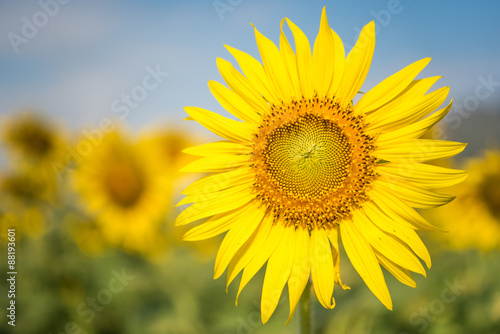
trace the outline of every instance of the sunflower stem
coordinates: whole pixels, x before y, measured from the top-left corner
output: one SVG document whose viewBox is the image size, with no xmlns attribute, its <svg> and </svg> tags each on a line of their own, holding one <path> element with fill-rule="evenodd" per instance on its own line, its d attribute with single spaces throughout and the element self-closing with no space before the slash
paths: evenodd
<svg viewBox="0 0 500 334">
<path fill-rule="evenodd" d="M 312 313 L 311 304 L 311 300 L 312 288 L 309 280 L 306 286 L 305 290 L 301 297 L 299 301 L 299 334 L 313 334 L 312 318 L 311 313 Z"/>
</svg>

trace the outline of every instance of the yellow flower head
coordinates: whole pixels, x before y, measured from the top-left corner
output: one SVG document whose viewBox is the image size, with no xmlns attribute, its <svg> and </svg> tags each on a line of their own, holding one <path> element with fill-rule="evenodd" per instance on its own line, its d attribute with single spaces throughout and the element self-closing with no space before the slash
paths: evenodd
<svg viewBox="0 0 500 334">
<path fill-rule="evenodd" d="M 142 143 L 134 143 L 116 131 L 105 136 L 100 144 L 80 164 L 74 172 L 75 186 L 89 214 L 95 216 L 105 239 L 112 244 L 123 246 L 126 250 L 148 254 L 152 254 L 164 249 L 164 242 L 161 231 L 162 218 L 168 209 L 171 193 L 171 179 L 168 173 L 156 163 L 156 154 L 149 146 Z"/>
<path fill-rule="evenodd" d="M 3 223 L 16 228 L 20 236 L 25 235 L 35 238 L 41 236 L 45 231 L 52 220 L 52 210 L 57 203 L 55 200 L 55 186 L 54 182 L 47 182 L 47 174 L 43 174 L 43 171 L 48 172 L 48 170 L 43 170 L 43 166 L 33 165 L 23 165 L 19 163 L 14 163 L 15 170 L 0 173 L 0 210 Z"/>
<path fill-rule="evenodd" d="M 0 209 L 0 227 L 3 232 L 0 235 L 0 239 L 6 238 L 7 230 L 13 228 L 16 230 L 16 239 L 19 240 L 25 237 L 33 238 L 37 238 L 43 235 L 47 229 L 47 227 L 53 219 L 50 212 L 40 207 L 8 207 L 6 210 Z"/>
<path fill-rule="evenodd" d="M 198 142 L 192 135 L 192 134 L 181 129 L 168 126 L 149 130 L 143 134 L 143 141 L 149 145 L 156 153 L 156 161 L 164 166 L 162 168 L 167 168 L 172 175 L 172 177 L 176 183 L 186 177 L 186 174 L 180 173 L 178 172 L 181 167 L 194 160 L 192 156 L 187 155 L 183 153 L 183 150 L 194 145 Z"/>
<path fill-rule="evenodd" d="M 242 51 L 227 47 L 238 63 L 243 74 L 225 60 L 217 59 L 218 68 L 228 87 L 214 81 L 208 82 L 211 92 L 225 109 L 241 121 L 232 120 L 201 108 L 185 107 L 191 118 L 225 139 L 191 148 L 185 152 L 203 157 L 187 166 L 182 171 L 211 173 L 184 189 L 185 198 L 178 204 L 193 203 L 178 216 L 176 224 L 181 225 L 209 218 L 184 236 L 186 240 L 206 239 L 227 231 L 216 258 L 215 278 L 228 269 L 228 285 L 242 270 L 239 292 L 267 261 L 267 267 L 263 285 L 261 305 L 262 322 L 266 322 L 275 310 L 284 286 L 288 284 L 291 317 L 308 280 L 312 281 L 317 298 L 324 307 L 332 308 L 336 305 L 332 296 L 335 282 L 343 287 L 339 271 L 339 235 L 351 263 L 371 290 L 388 309 L 393 307 L 380 264 L 404 284 L 415 286 L 410 271 L 426 275 L 418 256 L 430 267 L 430 256 L 415 230 L 436 230 L 413 209 L 439 206 L 452 200 L 453 196 L 438 193 L 433 189 L 461 182 L 466 172 L 431 166 L 424 161 L 452 156 L 464 150 L 465 144 L 419 138 L 447 114 L 451 106 L 435 111 L 447 99 L 448 87 L 427 93 L 438 77 L 414 80 L 431 59 L 426 58 L 413 63 L 386 79 L 363 95 L 356 104 L 352 102 L 364 82 L 371 62 L 375 44 L 375 26 L 373 21 L 364 27 L 356 44 L 346 58 L 342 41 L 329 26 L 323 9 L 319 32 L 312 50 L 304 33 L 289 20 L 285 19 L 295 39 L 295 52 L 291 47 L 282 29 L 278 48 L 255 28 L 255 35 L 263 64 Z"/>
<path fill-rule="evenodd" d="M 471 159 L 465 165 L 469 174 L 468 179 L 463 183 L 454 187 L 454 191 L 457 195 L 457 199 L 451 204 L 436 210 L 429 214 L 429 219 L 436 219 L 449 233 L 438 236 L 440 240 L 458 249 L 476 248 L 484 251 L 488 251 L 500 247 L 500 150 L 492 149 L 484 152 L 482 156 Z"/>
<path fill-rule="evenodd" d="M 180 164 L 187 159 L 186 155 L 182 154 L 182 151 L 186 148 L 193 145 L 193 141 L 188 134 L 174 129 L 169 129 L 167 128 L 161 131 L 156 131 L 153 138 L 152 138 L 156 143 L 158 151 L 160 154 L 159 158 L 165 161 L 173 170 L 177 170 L 179 168 L 175 168 L 175 165 Z"/>
<path fill-rule="evenodd" d="M 33 171 L 27 172 L 18 170 L 14 172 L 3 173 L 0 176 L 0 227 L 5 227 L 4 232 L 9 228 L 16 228 L 19 237 L 27 236 L 32 238 L 36 238 L 42 235 L 48 228 L 52 219 L 52 209 L 54 205 L 52 188 L 47 183 L 42 181 Z"/>
<path fill-rule="evenodd" d="M 30 112 L 26 112 L 12 116 L 4 121 L 2 135 L 2 139 L 7 147 L 15 154 L 31 163 L 50 163 L 62 153 L 62 146 L 63 142 L 56 127 L 40 115 Z"/>
<path fill-rule="evenodd" d="M 33 206 L 47 204 L 50 198 L 50 191 L 49 187 L 32 173 L 21 173 L 17 171 L 14 173 L 8 173 L 0 176 L 0 193 L 4 198 L 3 202 L 7 201 L 12 206 L 20 205 L 27 206 Z"/>
</svg>

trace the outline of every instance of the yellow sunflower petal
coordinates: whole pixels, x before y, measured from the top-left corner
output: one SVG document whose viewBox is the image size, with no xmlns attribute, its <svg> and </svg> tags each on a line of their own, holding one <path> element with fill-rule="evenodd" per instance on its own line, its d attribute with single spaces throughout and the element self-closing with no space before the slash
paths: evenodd
<svg viewBox="0 0 500 334">
<path fill-rule="evenodd" d="M 375 44 L 375 23 L 372 21 L 363 28 L 355 45 L 346 58 L 345 68 L 341 85 L 337 93 L 338 100 L 341 106 L 347 106 L 358 92 L 363 84 L 369 70 L 373 55 Z"/>
<path fill-rule="evenodd" d="M 295 42 L 296 53 L 297 61 L 297 69 L 299 77 L 302 96 L 306 99 L 312 98 L 314 94 L 314 87 L 312 81 L 312 61 L 311 48 L 308 40 L 306 36 L 301 29 L 288 19 L 286 21 L 293 34 Z"/>
<path fill-rule="evenodd" d="M 242 194 L 248 193 L 248 189 L 253 185 L 254 181 L 250 179 L 236 186 L 221 190 L 217 192 L 203 193 L 196 194 L 192 195 L 189 195 L 185 197 L 180 201 L 176 205 L 176 207 L 187 204 L 196 202 L 199 203 L 206 201 L 211 201 L 219 197 L 239 196 Z"/>
<path fill-rule="evenodd" d="M 354 223 L 351 221 L 347 220 L 340 225 L 341 238 L 346 252 L 352 264 L 368 287 L 375 295 L 387 308 L 392 310 L 392 302 L 383 274 L 378 261 L 372 248 L 364 238 L 362 232 L 355 228 Z"/>
<path fill-rule="evenodd" d="M 283 25 L 286 19 L 282 19 L 280 26 L 281 33 L 280 34 L 280 53 L 287 70 L 288 74 L 288 78 L 293 91 L 293 98 L 299 99 L 302 95 L 301 88 L 297 66 L 297 58 L 286 37 L 283 30 Z"/>
<path fill-rule="evenodd" d="M 405 223 L 403 223 L 399 220 L 392 219 L 386 212 L 381 210 L 371 203 L 366 203 L 363 209 L 367 215 L 379 228 L 387 233 L 392 235 L 407 244 L 412 250 L 418 256 L 425 262 L 429 269 L 431 266 L 431 260 L 429 252 L 415 231 Z"/>
<path fill-rule="evenodd" d="M 254 107 L 256 111 L 260 114 L 264 114 L 269 111 L 269 107 L 268 103 L 257 89 L 250 83 L 248 79 L 235 69 L 231 63 L 223 59 L 219 58 L 217 60 L 217 65 L 220 73 L 227 85 L 236 93 L 241 97 L 244 98 L 247 103 Z"/>
<path fill-rule="evenodd" d="M 198 122 L 214 133 L 226 139 L 242 143 L 247 143 L 252 139 L 253 134 L 257 132 L 257 126 L 228 119 L 213 112 L 201 108 L 193 107 L 184 107 L 185 111 Z"/>
<path fill-rule="evenodd" d="M 265 210 L 259 201 L 255 201 L 250 203 L 245 211 L 241 213 L 240 218 L 235 222 L 230 230 L 225 237 L 219 249 L 216 259 L 214 271 L 214 279 L 220 277 L 227 267 L 229 263 L 235 254 L 254 232 L 257 227 L 264 216 Z"/>
<path fill-rule="evenodd" d="M 430 89 L 438 80 L 442 78 L 442 76 L 435 76 L 419 79 L 413 80 L 408 87 L 401 92 L 394 100 L 387 104 L 382 107 L 384 107 L 394 103 L 395 104 L 403 103 L 411 101 L 412 99 L 419 98 L 425 95 Z M 381 117 L 384 113 L 379 113 Z M 381 109 L 377 109 L 376 113 Z"/>
<path fill-rule="evenodd" d="M 285 65 L 282 60 L 279 50 L 273 42 L 263 35 L 254 27 L 255 35 L 257 43 L 262 59 L 267 76 L 274 86 L 279 98 L 280 102 L 284 101 L 293 94 L 292 88 L 288 80 L 282 80 L 282 78 L 288 77 Z"/>
<path fill-rule="evenodd" d="M 334 308 L 335 302 L 332 296 L 334 288 L 334 284 L 335 276 L 332 252 L 326 231 L 316 228 L 311 231 L 311 275 L 314 288 L 319 301 L 326 308 Z"/>
<path fill-rule="evenodd" d="M 239 286 L 237 295 L 236 300 L 236 304 L 237 304 L 239 296 L 242 290 L 250 280 L 260 269 L 266 262 L 276 249 L 277 245 L 281 242 L 285 229 L 285 227 L 281 224 L 275 224 L 271 230 L 262 248 L 251 260 L 245 268 L 243 272 Z M 269 213 L 263 218 L 272 222 L 274 218 L 273 213 Z"/>
<path fill-rule="evenodd" d="M 272 220 L 263 218 L 259 226 L 254 233 L 245 244 L 244 246 L 240 248 L 229 265 L 228 270 L 227 287 L 234 279 L 247 265 L 261 249 L 264 245 L 270 233 L 272 226 Z"/>
<path fill-rule="evenodd" d="M 379 112 L 373 114 L 377 116 L 383 113 L 384 117 L 367 117 L 371 118 L 370 127 L 370 132 L 377 131 L 389 131 L 396 130 L 402 127 L 413 123 L 421 119 L 439 107 L 445 100 L 449 91 L 449 87 L 443 87 L 422 97 L 414 98 L 410 101 L 406 101 L 403 103 L 397 105 L 393 104 L 382 107 Z"/>
<path fill-rule="evenodd" d="M 240 67 L 244 74 L 249 80 L 253 85 L 262 95 L 267 101 L 275 104 L 280 103 L 280 100 L 267 76 L 264 68 L 262 64 L 254 58 L 246 53 L 226 45 L 225 44 L 226 49 L 230 52 L 237 61 Z"/>
<path fill-rule="evenodd" d="M 413 106 L 415 102 L 423 98 L 432 86 L 442 77 L 440 76 L 435 76 L 433 77 L 425 78 L 412 81 L 409 86 L 405 89 L 397 96 L 394 99 L 375 110 L 365 113 L 366 120 L 370 124 L 378 124 L 383 122 L 390 124 L 388 120 L 392 117 L 398 117 L 401 110 L 405 110 L 409 106 Z M 394 112 L 394 110 L 398 110 L 400 112 Z"/>
<path fill-rule="evenodd" d="M 398 162 L 422 162 L 431 160 L 447 158 L 455 155 L 463 151 L 467 145 L 467 144 L 457 142 L 440 140 L 426 139 L 413 139 L 411 140 L 395 141 L 387 145 L 382 145 L 376 148 L 375 152 L 378 158 L 389 161 Z"/>
<path fill-rule="evenodd" d="M 384 80 L 365 94 L 354 107 L 354 110 L 365 113 L 376 109 L 390 101 L 394 98 L 406 88 L 407 88 L 412 81 L 423 69 L 430 62 L 431 58 L 425 58 L 408 66 L 389 77 Z"/>
<path fill-rule="evenodd" d="M 380 134 L 378 138 L 379 145 L 388 145 L 393 142 L 399 142 L 407 140 L 416 139 L 424 134 L 447 115 L 451 108 L 453 102 L 449 102 L 451 103 L 446 107 L 437 111 L 424 119 L 394 131 L 392 131 Z"/>
<path fill-rule="evenodd" d="M 252 148 L 246 145 L 241 144 L 228 141 L 219 141 L 217 142 L 213 142 L 187 148 L 183 150 L 183 152 L 192 155 L 204 157 L 215 155 L 224 155 L 229 154 L 231 155 L 248 154 L 252 153 Z"/>
<path fill-rule="evenodd" d="M 347 285 L 343 284 L 340 276 L 340 256 L 338 240 L 338 228 L 339 227 L 335 226 L 331 230 L 328 235 L 328 237 L 332 246 L 332 251 L 333 259 L 335 274 L 335 282 L 339 285 L 344 289 L 351 289 Z"/>
<path fill-rule="evenodd" d="M 237 186 L 246 182 L 255 177 L 252 173 L 251 167 L 242 167 L 226 172 L 211 174 L 197 180 L 192 183 L 181 192 L 181 194 L 186 195 L 191 195 L 209 193 L 216 192 L 228 188 L 232 186 Z"/>
<path fill-rule="evenodd" d="M 358 210 L 353 213 L 352 219 L 358 231 L 365 231 L 364 236 L 367 242 L 376 250 L 395 263 L 414 272 L 419 273 L 425 276 L 426 274 L 425 270 L 420 262 L 410 250 L 397 239 L 385 233 L 377 227 L 378 217 L 374 216 L 368 218 L 362 210 Z"/>
<path fill-rule="evenodd" d="M 376 256 L 381 265 L 385 268 L 397 279 L 404 284 L 416 288 L 416 283 L 412 277 L 410 272 L 406 269 L 396 264 L 388 259 L 379 252 L 375 251 Z"/>
<path fill-rule="evenodd" d="M 442 194 L 413 185 L 407 182 L 397 182 L 392 179 L 388 179 L 382 176 L 374 182 L 378 184 L 377 186 L 385 189 L 390 192 L 394 193 L 414 208 L 430 208 L 442 205 L 448 203 L 456 197 L 450 195 Z"/>
<path fill-rule="evenodd" d="M 399 180 L 403 179 L 417 184 L 423 187 L 434 188 L 448 187 L 461 182 L 467 178 L 467 172 L 462 170 L 458 170 L 431 165 L 418 163 L 401 163 L 393 162 L 378 167 L 378 172 L 389 178 L 393 177 Z"/>
<path fill-rule="evenodd" d="M 265 324 L 273 313 L 278 303 L 284 287 L 290 275 L 294 259 L 294 252 L 290 251 L 295 245 L 296 234 L 294 228 L 285 228 L 283 236 L 280 242 L 277 246 L 274 252 L 269 258 L 267 266 L 262 290 L 261 311 L 262 322 Z"/>
<path fill-rule="evenodd" d="M 246 204 L 255 198 L 255 195 L 248 191 L 248 193 L 244 193 L 236 198 L 232 196 L 224 197 L 218 197 L 211 201 L 207 201 L 193 204 L 180 213 L 175 222 L 175 226 L 185 225 L 200 219 L 212 216 L 220 213 L 227 212 L 240 207 Z"/>
<path fill-rule="evenodd" d="M 288 282 L 289 301 L 290 307 L 289 316 L 287 322 L 288 324 L 292 318 L 297 305 L 310 277 L 311 260 L 309 251 L 310 249 L 310 237 L 307 229 L 300 226 L 295 231 L 296 235 L 295 240 L 295 244 L 293 247 L 295 253 L 293 265 Z"/>
<path fill-rule="evenodd" d="M 334 65 L 337 60 L 335 57 L 335 48 L 334 44 L 335 42 L 332 31 L 328 24 L 325 7 L 323 7 L 319 32 L 314 44 L 312 61 L 313 75 L 313 85 L 316 87 L 318 95 L 322 97 L 328 93 L 332 79 L 334 76 Z"/>
<path fill-rule="evenodd" d="M 370 192 L 370 196 L 378 207 L 390 217 L 397 222 L 405 223 L 410 228 L 428 231 L 444 231 L 432 225 L 428 222 L 410 206 L 402 200 L 395 196 L 387 190 L 379 189 L 374 189 Z"/>
<path fill-rule="evenodd" d="M 264 113 L 266 111 L 257 109 L 249 103 L 245 99 L 235 92 L 218 82 L 214 81 L 209 81 L 208 84 L 210 90 L 213 95 L 225 110 L 241 120 L 252 123 L 258 123 L 261 119 L 261 114 L 259 113 Z"/>
<path fill-rule="evenodd" d="M 194 161 L 185 166 L 178 171 L 183 172 L 194 172 L 198 173 L 211 172 L 220 172 L 225 171 L 229 169 L 250 165 L 249 155 L 217 155 L 201 158 Z"/>
<path fill-rule="evenodd" d="M 226 212 L 221 214 L 215 215 L 205 222 L 191 229 L 183 235 L 183 240 L 190 241 L 202 240 L 210 238 L 218 235 L 225 232 L 230 229 L 232 225 L 239 216 L 244 209 L 239 208 L 230 212 Z"/>
<path fill-rule="evenodd" d="M 334 30 L 331 30 L 332 35 L 334 40 L 333 45 L 334 48 L 333 53 L 333 62 L 334 66 L 333 75 L 332 81 L 329 88 L 328 93 L 329 96 L 336 96 L 339 88 L 342 82 L 343 75 L 345 70 L 345 62 L 346 64 L 345 51 L 344 46 L 342 41 L 338 35 Z"/>
</svg>

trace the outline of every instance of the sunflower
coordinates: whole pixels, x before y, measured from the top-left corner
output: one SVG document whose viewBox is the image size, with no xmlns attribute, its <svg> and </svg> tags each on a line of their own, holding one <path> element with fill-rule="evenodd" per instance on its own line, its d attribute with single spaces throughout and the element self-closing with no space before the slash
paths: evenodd
<svg viewBox="0 0 500 334">
<path fill-rule="evenodd" d="M 46 232 L 48 223 L 51 219 L 50 212 L 39 207 L 26 207 L 21 209 L 17 207 L 9 208 L 5 212 L 0 209 L 0 227 L 2 231 L 1 235 L 6 235 L 8 229 L 13 228 L 16 230 L 16 239 L 19 240 L 20 238 L 27 237 L 36 239 L 42 236 Z"/>
<path fill-rule="evenodd" d="M 312 52 L 307 36 L 287 18 L 282 20 L 279 48 L 254 28 L 262 63 L 242 51 L 226 46 L 240 66 L 242 73 L 225 60 L 217 59 L 219 70 L 228 87 L 213 81 L 208 82 L 211 92 L 226 110 L 241 121 L 226 118 L 213 112 L 195 107 L 185 107 L 189 117 L 224 139 L 190 148 L 185 152 L 202 157 L 182 169 L 186 172 L 206 172 L 210 174 L 194 182 L 183 191 L 186 196 L 178 205 L 191 204 L 178 215 L 176 226 L 207 219 L 184 235 L 185 240 L 200 240 L 227 232 L 216 257 L 214 278 L 219 278 L 227 268 L 228 284 L 242 271 L 238 293 L 267 261 L 261 300 L 261 315 L 263 323 L 267 322 L 277 305 L 284 286 L 288 286 L 291 319 L 302 292 L 310 279 L 319 302 L 326 308 L 334 308 L 333 292 L 335 283 L 343 287 L 339 270 L 339 237 L 351 263 L 369 288 L 387 308 L 392 309 L 392 302 L 380 264 L 404 284 L 416 286 L 410 271 L 426 275 L 419 257 L 430 267 L 430 255 L 415 230 L 436 230 L 413 209 L 435 207 L 451 201 L 454 197 L 436 192 L 436 188 L 458 183 L 465 178 L 465 172 L 428 165 L 424 161 L 452 156 L 464 150 L 465 144 L 447 141 L 418 139 L 447 114 L 452 104 L 435 111 L 447 99 L 448 86 L 426 94 L 439 77 L 414 80 L 431 59 L 419 60 L 387 78 L 366 93 L 354 104 L 353 99 L 360 90 L 369 69 L 375 45 L 375 26 L 373 20 L 364 27 L 356 44 L 346 57 L 341 39 L 329 26 L 324 8 L 319 30 Z M 295 40 L 295 52 L 291 47 L 283 30 L 285 19 Z"/>
<path fill-rule="evenodd" d="M 3 223 L 16 228 L 20 235 L 26 235 L 33 238 L 41 236 L 47 228 L 52 217 L 51 217 L 54 205 L 53 198 L 53 189 L 37 175 L 33 172 L 27 172 L 23 170 L 18 170 L 14 171 L 4 172 L 0 175 L 0 210 Z"/>
<path fill-rule="evenodd" d="M 429 220 L 434 219 L 445 229 L 451 233 L 438 236 L 441 241 L 457 249 L 476 248 L 484 251 L 488 251 L 500 247 L 500 151 L 496 149 L 491 149 L 484 152 L 481 156 L 473 158 L 467 161 L 465 166 L 469 173 L 468 179 L 463 183 L 454 187 L 454 191 L 457 195 L 457 199 L 449 205 L 438 209 L 429 214 Z"/>
<path fill-rule="evenodd" d="M 41 115 L 31 111 L 27 111 L 3 120 L 2 136 L 2 140 L 7 148 L 18 158 L 22 158 L 30 163 L 35 164 L 48 164 L 61 156 L 63 152 L 63 145 L 64 141 L 58 128 Z"/>
<path fill-rule="evenodd" d="M 24 206 L 24 207 L 45 205 L 50 204 L 51 192 L 47 184 L 43 182 L 33 173 L 26 173 L 26 172 L 18 170 L 14 172 L 5 172 L 0 175 L 0 194 L 3 198 L 2 203 L 9 203 L 8 205 L 12 207 L 19 206 Z"/>
<path fill-rule="evenodd" d="M 74 176 L 74 184 L 88 213 L 95 217 L 105 239 L 113 245 L 120 245 L 126 250 L 142 253 L 153 256 L 165 247 L 161 231 L 162 219 L 170 200 L 171 179 L 168 173 L 156 163 L 154 151 L 147 145 L 132 142 L 116 131 L 105 136 L 100 144 L 96 146 L 93 152 L 82 161 L 75 171 Z"/>
<path fill-rule="evenodd" d="M 50 189 L 52 200 L 55 200 L 58 194 L 59 186 L 57 178 L 60 177 L 54 166 L 56 162 L 63 159 L 65 153 L 65 145 L 66 137 L 63 131 L 55 124 L 41 114 L 33 111 L 25 111 L 9 117 L 2 120 L 1 140 L 9 155 L 9 161 L 11 165 L 15 166 L 15 169 L 25 174 L 30 174 L 45 184 Z"/>
</svg>

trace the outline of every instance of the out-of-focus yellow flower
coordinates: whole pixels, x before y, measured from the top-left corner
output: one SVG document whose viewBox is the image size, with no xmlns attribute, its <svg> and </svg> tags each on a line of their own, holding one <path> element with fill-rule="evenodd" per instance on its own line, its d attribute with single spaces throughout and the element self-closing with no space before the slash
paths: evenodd
<svg viewBox="0 0 500 334">
<path fill-rule="evenodd" d="M 177 194 L 182 187 L 186 186 L 188 181 L 192 180 L 193 176 L 187 173 L 182 173 L 178 170 L 186 164 L 195 160 L 193 156 L 183 153 L 184 149 L 199 143 L 199 141 L 189 132 L 178 128 L 174 128 L 170 126 L 165 126 L 145 132 L 142 136 L 144 143 L 151 147 L 156 153 L 156 163 L 162 164 L 163 168 L 167 169 L 173 180 L 173 190 L 172 194 Z"/>
<path fill-rule="evenodd" d="M 16 241 L 26 236 L 33 238 L 38 238 L 47 230 L 47 219 L 46 215 L 47 212 L 37 207 L 29 207 L 21 210 L 18 208 L 13 208 L 9 211 L 0 212 L 0 225 L 1 233 L 5 234 L 8 229 L 14 228 L 16 231 Z"/>
<path fill-rule="evenodd" d="M 192 174 L 179 172 L 179 168 L 197 159 L 191 155 L 183 153 L 183 150 L 199 143 L 199 140 L 189 131 L 168 126 L 158 128 L 149 130 L 143 134 L 144 142 L 147 143 L 156 154 L 157 163 L 162 165 L 172 177 L 172 194 L 176 194 L 190 182 L 195 178 Z M 192 248 L 199 256 L 201 260 L 208 260 L 217 250 L 219 241 L 215 238 L 197 243 L 191 243 L 187 244 L 182 241 L 182 236 L 187 232 L 188 228 L 180 228 L 172 229 L 175 215 L 172 209 L 167 216 L 167 223 L 166 230 L 168 242 L 173 245 Z M 173 202 L 168 206 L 173 208 Z"/>
<path fill-rule="evenodd" d="M 16 228 L 20 236 L 25 235 L 32 237 L 37 237 L 43 234 L 47 227 L 46 225 L 50 211 L 49 209 L 53 203 L 52 200 L 52 188 L 33 174 L 20 171 L 14 173 L 7 173 L 0 176 L 0 205 L 3 212 L 1 225 L 6 228 Z"/>
<path fill-rule="evenodd" d="M 457 197 L 451 204 L 437 209 L 428 214 L 429 218 L 437 220 L 444 229 L 451 232 L 434 236 L 458 249 L 475 248 L 485 251 L 500 247 L 500 150 L 486 150 L 483 155 L 469 160 L 465 165 L 464 169 L 468 170 L 469 176 L 467 180 L 461 184 L 455 186 L 453 190 Z"/>
<path fill-rule="evenodd" d="M 165 214 L 169 208 L 172 180 L 167 170 L 159 163 L 156 155 L 151 147 L 144 142 L 135 143 L 118 132 L 114 132 L 105 136 L 100 144 L 95 147 L 94 151 L 84 158 L 74 173 L 74 184 L 88 213 L 94 216 L 105 240 L 113 245 L 122 246 L 125 250 L 153 256 L 161 252 L 166 245 L 165 238 L 162 228 Z"/>
<path fill-rule="evenodd" d="M 61 130 L 55 125 L 41 115 L 28 111 L 10 117 L 3 120 L 1 137 L 4 144 L 11 154 L 13 159 L 21 159 L 32 165 L 36 164 L 37 168 L 43 167 L 47 167 L 51 168 L 53 162 L 60 158 L 64 153 L 64 137 Z"/>
<path fill-rule="evenodd" d="M 147 138 L 146 140 L 150 141 L 159 154 L 158 159 L 170 167 L 175 172 L 188 161 L 192 161 L 194 159 L 189 155 L 181 153 L 185 149 L 193 145 L 196 141 L 190 133 L 168 127 L 153 131 Z"/>
<path fill-rule="evenodd" d="M 60 175 L 58 175 L 57 165 L 58 161 L 61 161 L 66 153 L 65 147 L 67 138 L 62 129 L 42 115 L 30 111 L 26 111 L 9 117 L 2 120 L 1 137 L 2 143 L 6 150 L 11 168 L 15 168 L 16 174 L 22 174 L 22 178 L 10 179 L 11 184 L 6 186 L 14 187 L 13 191 L 20 191 L 23 186 L 19 183 L 22 179 L 31 178 L 30 182 L 43 183 L 43 193 L 38 192 L 38 196 L 50 201 L 54 204 L 60 194 Z"/>
<path fill-rule="evenodd" d="M 8 202 L 12 205 L 23 205 L 27 206 L 32 205 L 37 205 L 43 202 L 46 202 L 49 194 L 46 184 L 42 182 L 33 175 L 33 173 L 8 173 L 0 176 L 0 191 L 4 197 L 4 201 Z"/>
</svg>

